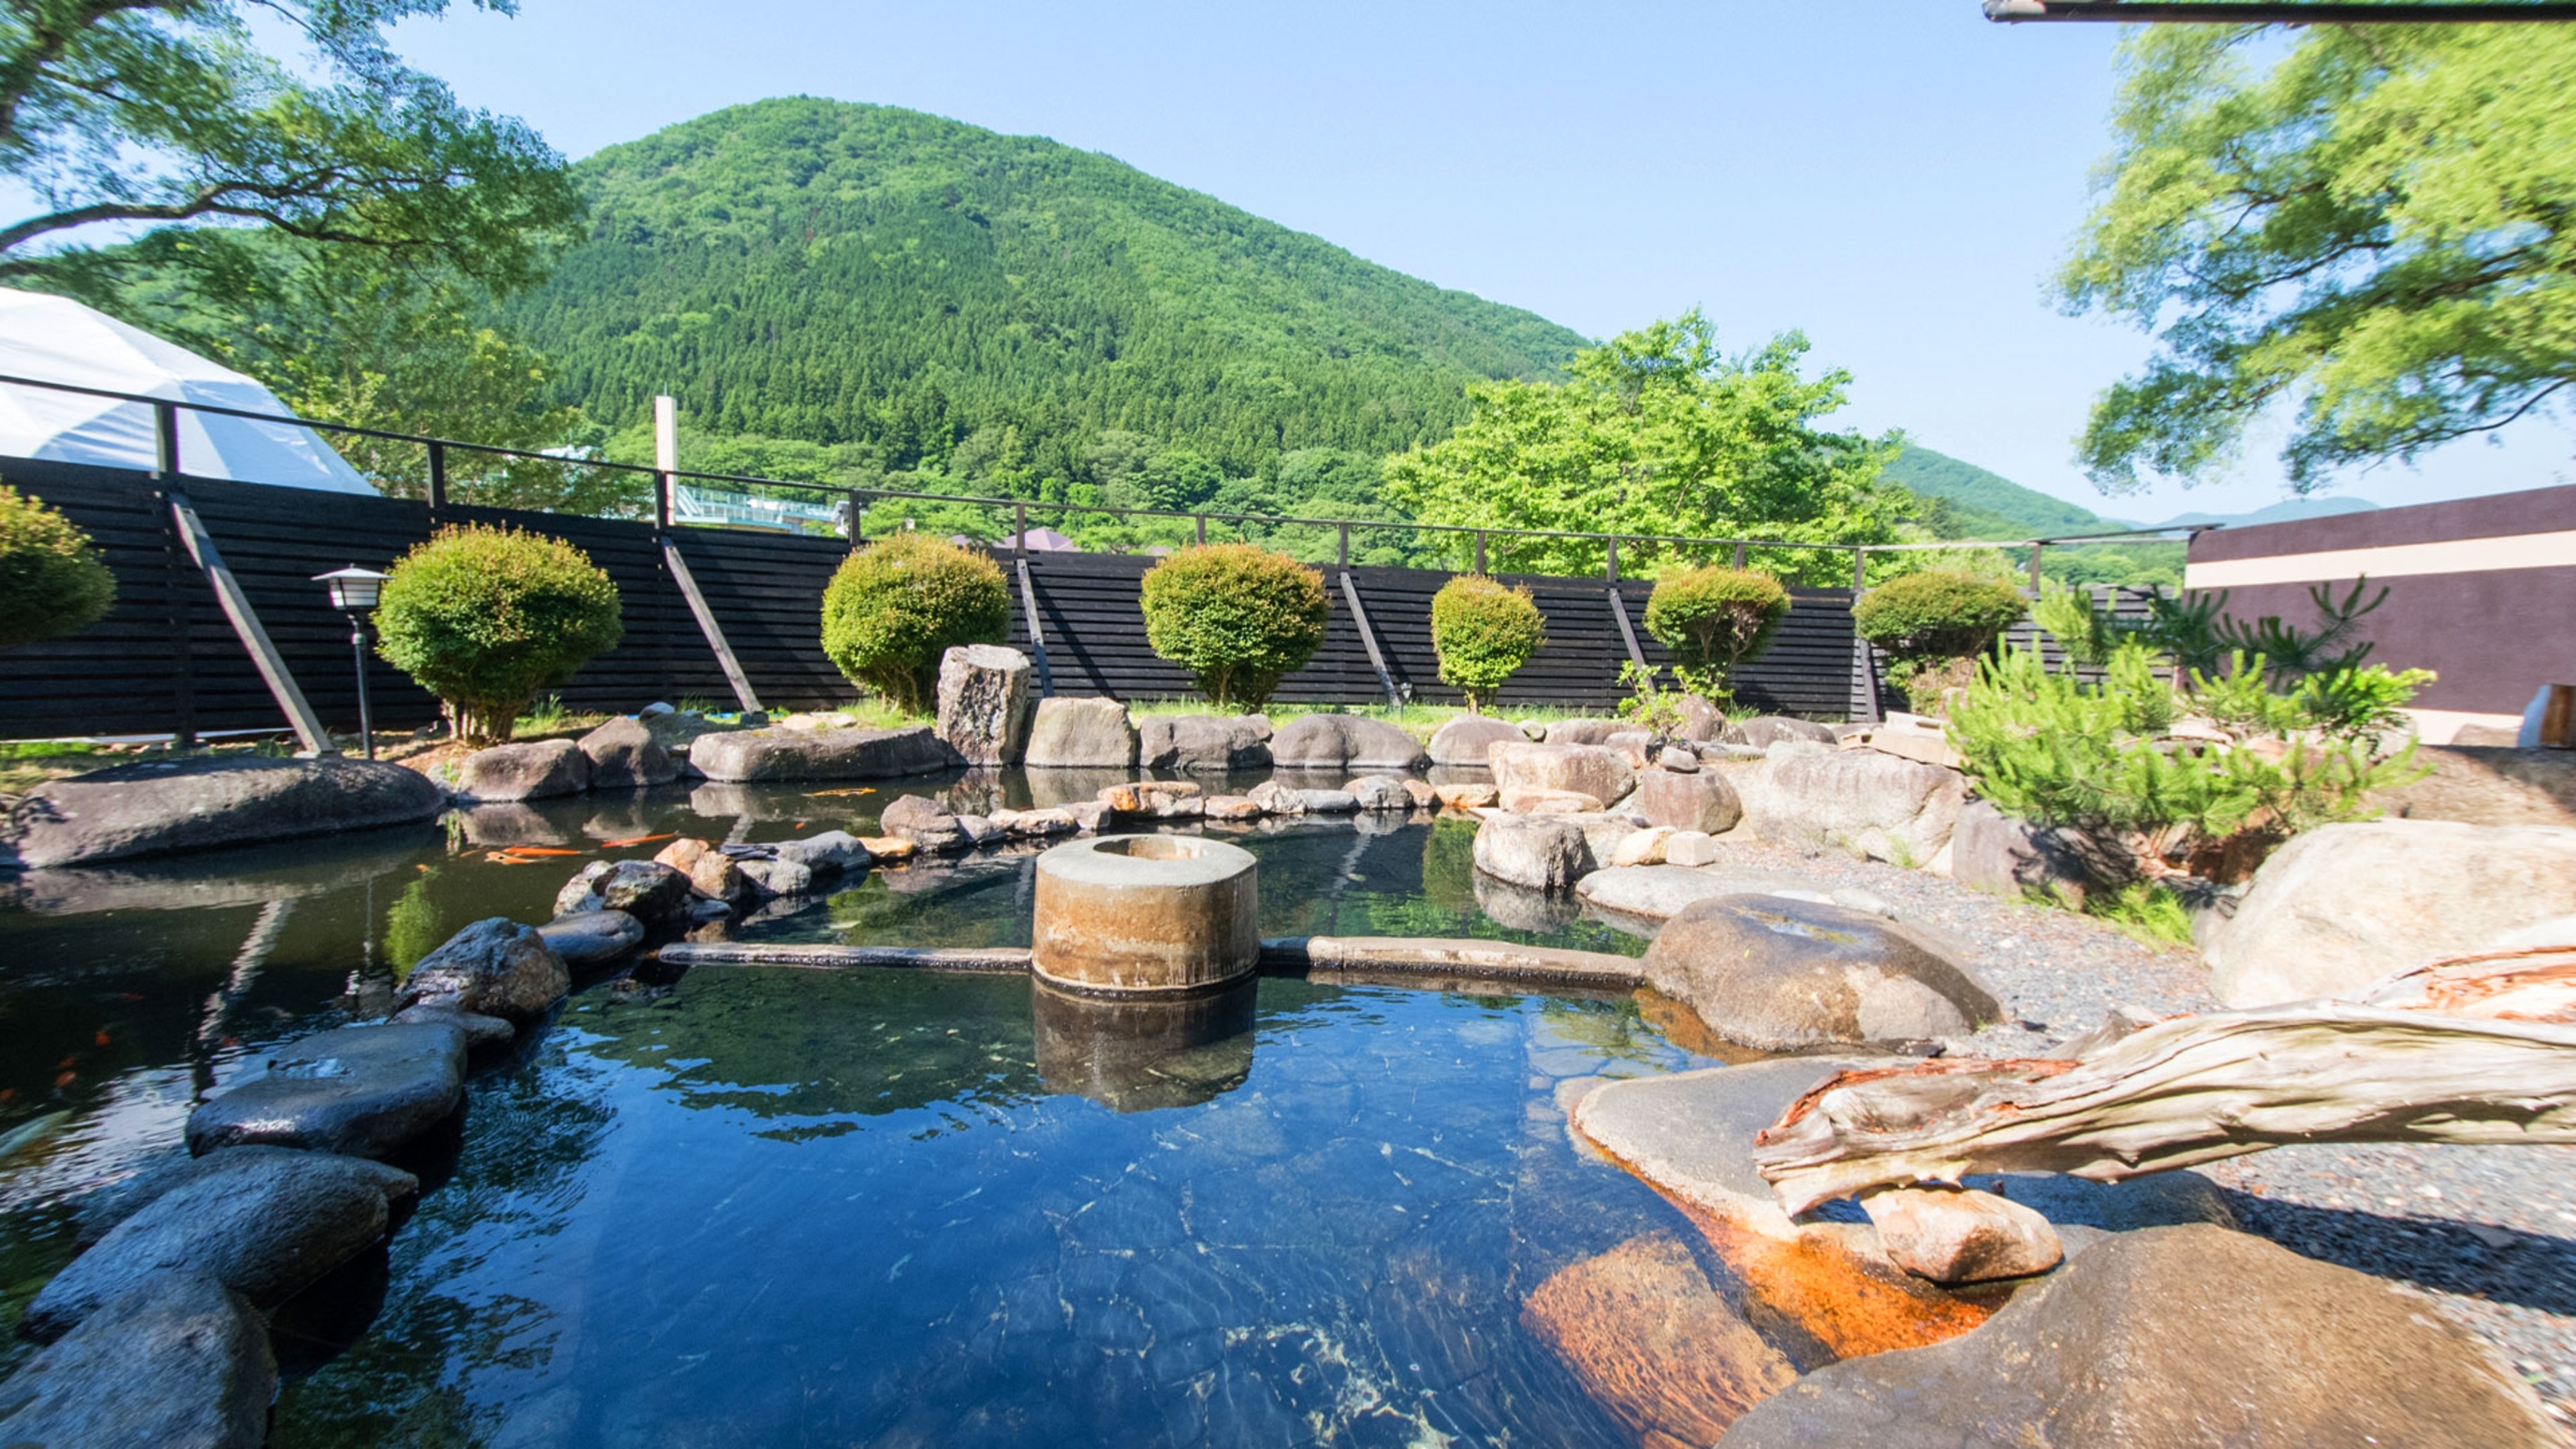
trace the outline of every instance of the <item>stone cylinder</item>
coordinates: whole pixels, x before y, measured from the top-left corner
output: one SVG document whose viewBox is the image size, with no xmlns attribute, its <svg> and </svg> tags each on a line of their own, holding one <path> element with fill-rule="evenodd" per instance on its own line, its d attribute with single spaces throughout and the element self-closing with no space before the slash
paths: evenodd
<svg viewBox="0 0 2576 1449">
<path fill-rule="evenodd" d="M 1210 989 L 1252 974 L 1258 963 L 1256 858 L 1237 846 L 1193 836 L 1149 834 L 1085 838 L 1049 849 L 1036 862 L 1033 967 L 1039 978 L 1073 990 L 1098 994 L 1177 993 Z"/>
</svg>

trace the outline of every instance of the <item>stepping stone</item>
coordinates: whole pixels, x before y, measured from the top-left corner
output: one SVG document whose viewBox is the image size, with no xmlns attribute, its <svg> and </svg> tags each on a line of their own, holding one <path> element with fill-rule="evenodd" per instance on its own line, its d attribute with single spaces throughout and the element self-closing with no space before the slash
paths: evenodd
<svg viewBox="0 0 2576 1449">
<path fill-rule="evenodd" d="M 451 1115 L 462 1101 L 468 1037 L 461 1027 L 448 1023 L 404 1023 L 345 1027 L 302 1039 L 272 1054 L 263 1074 L 238 1083 L 192 1112 L 187 1125 L 188 1147 L 197 1154 L 254 1143 L 371 1157 L 383 1157 Z"/>
</svg>

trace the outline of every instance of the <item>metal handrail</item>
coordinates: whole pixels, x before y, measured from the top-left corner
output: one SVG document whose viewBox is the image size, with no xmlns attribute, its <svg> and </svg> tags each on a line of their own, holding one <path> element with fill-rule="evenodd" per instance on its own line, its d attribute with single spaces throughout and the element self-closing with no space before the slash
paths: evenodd
<svg viewBox="0 0 2576 1449">
<path fill-rule="evenodd" d="M 1617 579 L 1617 544 L 1662 544 L 1737 550 L 1738 562 L 1747 548 L 1825 550 L 1851 554 L 1857 569 L 1871 552 L 2019 548 L 2196 533 L 2222 524 L 2002 541 L 1946 541 L 1905 544 L 1859 544 L 1813 541 L 1636 534 L 1426 523 L 1404 520 L 1305 517 L 1231 512 L 1200 512 L 849 486 L 630 464 L 416 434 L 4 374 L 0 385 L 36 388 L 146 405 L 156 409 L 157 455 L 163 471 L 180 472 L 174 416 L 179 408 L 212 415 L 421 446 L 429 450 L 433 490 L 443 482 L 443 450 L 454 449 L 494 456 L 645 475 L 672 482 L 691 481 L 841 495 L 847 498 L 951 503 L 1013 510 L 1022 521 L 1029 510 L 1195 521 L 1202 536 L 1208 521 L 1338 529 L 1386 529 L 1474 536 L 1481 571 L 1487 539 L 1543 539 L 1601 543 L 1608 549 L 1609 575 Z M 854 505 L 850 527 L 856 539 L 859 510 Z M 1013 536 L 1025 539 L 1025 525 Z"/>
</svg>

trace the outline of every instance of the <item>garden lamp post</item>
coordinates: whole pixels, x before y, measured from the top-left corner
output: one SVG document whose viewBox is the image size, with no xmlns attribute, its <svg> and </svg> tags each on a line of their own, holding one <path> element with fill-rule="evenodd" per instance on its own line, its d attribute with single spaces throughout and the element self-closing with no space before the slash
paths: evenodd
<svg viewBox="0 0 2576 1449">
<path fill-rule="evenodd" d="M 376 759 L 367 682 L 365 647 L 367 635 L 363 616 L 377 607 L 382 583 L 390 576 L 353 565 L 313 577 L 327 585 L 332 605 L 348 616 L 352 630 L 351 639 L 357 674 L 357 697 L 366 760 Z"/>
</svg>

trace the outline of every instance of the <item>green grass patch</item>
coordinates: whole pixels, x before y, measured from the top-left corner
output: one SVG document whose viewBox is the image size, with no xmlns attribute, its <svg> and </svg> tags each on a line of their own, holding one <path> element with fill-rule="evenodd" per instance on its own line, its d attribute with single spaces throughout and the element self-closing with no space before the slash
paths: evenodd
<svg viewBox="0 0 2576 1449">
<path fill-rule="evenodd" d="M 2087 899 L 2085 913 L 2112 924 L 2135 939 L 2150 946 L 2190 948 L 2194 944 L 2189 911 L 2180 898 L 2162 884 L 2151 882 L 2134 882 L 2115 893 L 2097 892 Z"/>
</svg>

